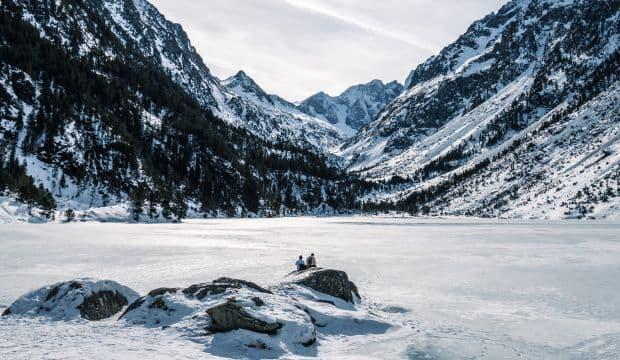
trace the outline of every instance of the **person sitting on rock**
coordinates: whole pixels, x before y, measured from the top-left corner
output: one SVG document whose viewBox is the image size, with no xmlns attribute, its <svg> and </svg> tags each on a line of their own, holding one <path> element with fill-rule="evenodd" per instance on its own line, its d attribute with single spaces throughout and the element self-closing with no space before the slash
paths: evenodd
<svg viewBox="0 0 620 360">
<path fill-rule="evenodd" d="M 314 253 L 313 253 L 307 258 L 306 262 L 306 266 L 309 268 L 317 267 L 316 266 L 316 259 Z"/>
<path fill-rule="evenodd" d="M 295 264 L 296 264 L 297 268 L 297 271 L 301 271 L 306 269 L 306 264 L 303 259 L 303 257 L 301 254 L 298 259 Z"/>
</svg>

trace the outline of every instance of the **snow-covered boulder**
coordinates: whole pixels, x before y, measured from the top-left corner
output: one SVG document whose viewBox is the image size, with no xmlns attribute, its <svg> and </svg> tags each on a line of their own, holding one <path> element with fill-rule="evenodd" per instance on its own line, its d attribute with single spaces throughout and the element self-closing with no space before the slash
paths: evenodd
<svg viewBox="0 0 620 360">
<path fill-rule="evenodd" d="M 294 283 L 308 287 L 318 292 L 342 299 L 350 303 L 355 303 L 360 297 L 357 287 L 352 281 L 350 281 L 346 272 L 338 270 L 317 268 L 311 268 L 294 274 L 295 279 L 293 281 Z"/>
<path fill-rule="evenodd" d="M 217 353 L 225 348 L 242 357 L 247 355 L 248 351 L 261 351 L 261 356 L 276 357 L 286 353 L 309 354 L 307 349 L 316 342 L 316 330 L 311 318 L 301 305 L 292 298 L 278 294 L 248 281 L 226 278 L 221 278 L 209 283 L 198 284 L 183 288 L 165 288 L 153 290 L 130 305 L 120 319 L 130 324 L 173 329 L 195 340 L 206 344 L 208 352 Z"/>
<path fill-rule="evenodd" d="M 352 302 L 356 289 L 344 272 L 322 269 L 313 269 L 285 278 L 282 282 L 266 288 L 249 281 L 223 277 L 211 282 L 196 284 L 188 287 L 158 288 L 141 297 L 134 291 L 115 282 L 107 280 L 80 279 L 51 285 L 24 295 L 9 307 L 3 315 L 43 316 L 53 320 L 66 320 L 77 319 L 98 320 L 111 317 L 126 309 L 118 319 L 128 325 L 143 326 L 156 331 L 172 331 L 197 343 L 204 344 L 206 352 L 212 355 L 230 358 L 282 358 L 317 357 L 319 343 L 331 337 L 351 336 L 384 333 L 394 325 L 377 317 L 375 312 L 358 301 Z M 350 292 L 350 298 L 345 297 L 346 292 Z"/>
<path fill-rule="evenodd" d="M 76 279 L 71 281 L 63 282 L 44 287 L 24 295 L 14 302 L 2 315 L 6 316 L 11 315 L 44 316 L 56 320 L 70 320 L 80 318 L 93 321 L 105 319 L 120 313 L 125 306 L 139 297 L 135 291 L 116 282 L 108 280 L 86 279 Z"/>
</svg>

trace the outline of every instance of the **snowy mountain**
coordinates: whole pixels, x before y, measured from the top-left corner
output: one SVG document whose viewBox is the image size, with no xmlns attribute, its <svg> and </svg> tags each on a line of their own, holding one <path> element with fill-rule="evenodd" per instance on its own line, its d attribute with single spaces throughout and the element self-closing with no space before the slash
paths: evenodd
<svg viewBox="0 0 620 360">
<path fill-rule="evenodd" d="M 515 0 L 475 23 L 460 38 L 411 72 L 403 87 L 396 82 L 385 84 L 378 80 L 352 87 L 336 98 L 320 92 L 297 106 L 265 91 L 244 72 L 222 81 L 211 74 L 179 25 L 169 22 L 146 0 L 63 1 L 3 0 L 0 10 L 0 220 L 44 221 L 52 217 L 94 219 L 155 221 L 192 216 L 331 213 L 356 207 L 360 198 L 376 209 L 398 208 L 412 212 L 484 216 L 537 217 L 602 217 L 619 212 L 618 187 L 620 152 L 619 80 L 620 4 L 615 0 L 587 1 Z M 344 174 L 340 166 L 346 161 L 350 174 Z"/>
<path fill-rule="evenodd" d="M 318 93 L 303 101 L 299 105 L 299 109 L 305 113 L 331 123 L 345 134 L 352 137 L 360 128 L 376 119 L 377 115 L 393 100 L 403 91 L 403 86 L 395 81 L 385 84 L 379 80 L 374 80 L 368 83 L 352 86 L 338 96 L 334 97 L 330 96 L 323 92 Z"/>
<path fill-rule="evenodd" d="M 235 75 L 221 82 L 225 89 L 236 96 L 235 101 L 229 103 L 230 109 L 238 109 L 239 113 L 243 115 L 247 122 L 246 126 L 255 133 L 266 138 L 270 137 L 294 143 L 299 146 L 310 146 L 314 149 L 323 151 L 333 148 L 342 143 L 346 136 L 335 127 L 317 118 L 308 115 L 297 109 L 295 105 L 276 95 L 267 94 L 258 84 L 243 71 L 240 71 Z"/>
<path fill-rule="evenodd" d="M 282 109 L 274 110 L 232 92 L 215 77 L 211 73 L 195 50 L 181 26 L 170 22 L 151 4 L 145 0 L 105 0 L 103 1 L 87 1 L 80 6 L 98 15 L 108 35 L 117 37 L 125 46 L 131 46 L 154 62 L 191 96 L 208 108 L 218 117 L 236 126 L 244 127 L 256 135 L 269 140 L 284 139 L 301 147 L 313 147 L 317 149 L 324 149 L 326 144 L 332 146 L 341 141 L 341 136 L 333 127 L 322 124 L 307 118 L 300 119 L 297 110 L 292 114 Z M 34 11 L 27 19 L 47 36 L 64 37 L 64 42 L 76 41 L 82 56 L 101 49 L 102 41 L 98 37 L 100 29 L 90 18 L 81 18 L 80 13 L 64 14 L 72 17 L 78 27 L 74 28 L 60 18 L 65 5 L 60 5 L 58 14 L 51 12 L 38 13 Z M 45 9 L 43 4 L 33 6 Z M 306 128 L 307 122 L 312 124 Z"/>
<path fill-rule="evenodd" d="M 343 174 L 320 152 L 340 138 L 329 124 L 285 111 L 285 107 L 271 107 L 235 93 L 210 74 L 179 25 L 171 24 L 151 5 L 144 0 L 56 1 L 6 0 L 0 7 L 0 187 L 0 218 L 10 218 L 16 214 L 27 220 L 51 216 L 118 219 L 122 213 L 144 221 L 190 216 L 301 213 L 347 208 L 352 200 Z M 92 208 L 105 208 L 92 213 Z"/>
<path fill-rule="evenodd" d="M 515 0 L 475 23 L 455 42 L 412 71 L 406 82 L 406 91 L 384 109 L 376 121 L 363 128 L 341 148 L 341 154 L 350 160 L 350 169 L 382 184 L 367 194 L 367 201 L 395 201 L 402 207 L 415 212 L 462 214 L 487 216 L 540 217 L 604 216 L 619 211 L 618 185 L 620 154 L 620 112 L 618 106 L 620 70 L 620 2 L 611 0 L 587 1 Z"/>
<path fill-rule="evenodd" d="M 195 50 L 181 27 L 168 21 L 155 7 L 145 0 L 107 0 L 103 2 L 101 12 L 112 29 L 119 37 L 135 42 L 135 46 L 145 55 L 155 60 L 172 79 L 200 102 L 211 109 L 215 115 L 237 126 L 243 127 L 258 136 L 268 140 L 283 140 L 304 148 L 323 149 L 332 147 L 340 142 L 342 135 L 335 129 L 307 117 L 300 117 L 298 111 L 280 107 L 275 109 L 260 102 L 255 102 L 232 91 L 211 73 Z"/>
</svg>

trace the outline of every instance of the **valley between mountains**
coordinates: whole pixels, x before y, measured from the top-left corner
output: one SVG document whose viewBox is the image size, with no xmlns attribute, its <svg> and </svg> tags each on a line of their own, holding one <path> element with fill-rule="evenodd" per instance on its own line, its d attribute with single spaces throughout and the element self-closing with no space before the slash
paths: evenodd
<svg viewBox="0 0 620 360">
<path fill-rule="evenodd" d="M 320 92 L 297 104 L 265 91 L 244 70 L 225 80 L 213 75 L 180 25 L 171 22 L 146 0 L 58 1 L 3 0 L 0 9 L 0 222 L 44 222 L 72 220 L 166 222 L 187 218 L 322 215 L 396 211 L 416 215 L 557 219 L 620 219 L 620 4 L 614 0 L 514 0 L 474 23 L 459 38 L 422 64 L 412 64 L 411 74 L 402 81 L 369 80 L 334 96 Z"/>
</svg>

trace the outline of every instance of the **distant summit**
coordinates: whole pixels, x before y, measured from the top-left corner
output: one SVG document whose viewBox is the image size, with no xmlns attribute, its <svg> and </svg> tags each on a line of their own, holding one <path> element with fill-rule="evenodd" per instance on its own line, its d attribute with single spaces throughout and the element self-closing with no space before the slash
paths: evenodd
<svg viewBox="0 0 620 360">
<path fill-rule="evenodd" d="M 380 80 L 373 80 L 368 83 L 352 86 L 338 96 L 333 97 L 322 91 L 301 102 L 299 106 L 300 110 L 308 114 L 326 121 L 334 125 L 339 129 L 350 136 L 363 126 L 375 120 L 376 116 L 382 111 L 384 107 L 402 93 L 403 86 L 395 81 L 385 84 Z"/>
</svg>

